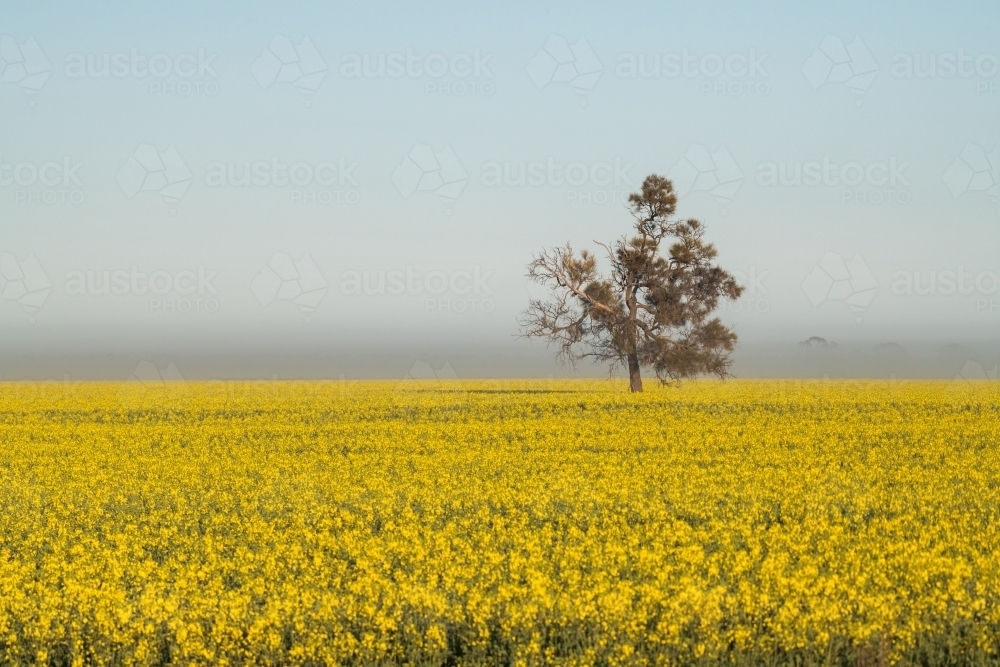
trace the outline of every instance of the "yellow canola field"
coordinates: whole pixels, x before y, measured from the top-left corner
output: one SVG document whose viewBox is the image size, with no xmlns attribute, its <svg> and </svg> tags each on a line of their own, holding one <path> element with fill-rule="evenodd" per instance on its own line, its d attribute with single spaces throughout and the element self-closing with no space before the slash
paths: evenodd
<svg viewBox="0 0 1000 667">
<path fill-rule="evenodd" d="M 492 382 L 449 383 L 192 383 L 151 388 L 129 384 L 0 384 L 0 664 L 606 664 L 996 664 L 1000 645 L 1000 390 L 997 384 L 755 381 L 693 382 L 630 396 L 619 381 Z"/>
</svg>

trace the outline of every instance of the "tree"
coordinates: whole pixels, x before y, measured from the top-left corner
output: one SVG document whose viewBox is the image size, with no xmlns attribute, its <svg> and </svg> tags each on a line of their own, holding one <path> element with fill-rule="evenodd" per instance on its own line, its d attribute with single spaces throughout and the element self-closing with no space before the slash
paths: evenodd
<svg viewBox="0 0 1000 667">
<path fill-rule="evenodd" d="M 654 174 L 645 178 L 640 192 L 629 195 L 628 207 L 634 219 L 635 236 L 623 237 L 611 245 L 599 243 L 605 250 L 612 269 L 607 277 L 600 276 L 597 258 L 585 249 L 577 254 L 570 244 L 537 254 L 528 266 L 528 278 L 551 289 L 550 299 L 533 299 L 521 317 L 522 337 L 542 338 L 558 346 L 557 359 L 574 364 L 587 358 L 610 362 L 611 370 L 626 364 L 632 393 L 642 391 L 641 368 L 650 368 L 662 384 L 702 374 L 728 377 L 737 335 L 712 315 L 722 298 L 737 299 L 744 290 L 729 273 L 712 263 L 718 251 L 703 240 L 704 226 L 696 220 L 673 221 L 677 198 L 670 180 Z M 669 237 L 675 239 L 666 257 L 660 255 L 661 244 Z"/>
</svg>

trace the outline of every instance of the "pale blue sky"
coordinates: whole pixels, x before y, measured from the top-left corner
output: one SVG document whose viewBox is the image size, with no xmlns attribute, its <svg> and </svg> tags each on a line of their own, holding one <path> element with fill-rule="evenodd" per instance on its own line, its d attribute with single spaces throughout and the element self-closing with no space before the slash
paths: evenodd
<svg viewBox="0 0 1000 667">
<path fill-rule="evenodd" d="M 511 341 L 518 313 L 533 293 L 522 277 L 531 253 L 570 240 L 580 247 L 624 233 L 630 221 L 620 202 L 650 172 L 674 175 L 682 194 L 678 213 L 705 221 L 723 264 L 752 286 L 743 302 L 722 312 L 747 342 L 797 341 L 815 334 L 846 342 L 996 340 L 1000 322 L 1000 217 L 996 185 L 1000 172 L 1000 45 L 990 30 L 1000 16 L 995 2 L 782 3 L 509 3 L 490 9 L 459 3 L 132 3 L 5 3 L 0 12 L 4 74 L 0 87 L 0 253 L 7 255 L 0 320 L 4 354 L 81 354 L 129 349 L 146 356 L 177 350 L 265 349 L 275 353 L 393 343 L 443 358 L 456 344 L 516 356 L 527 349 Z M 173 282 L 161 296 L 133 285 L 103 294 L 103 278 L 117 270 Z M 412 284 L 399 294 L 378 293 L 378 280 L 410 271 Z M 495 183 L 504 170 L 540 175 L 536 185 Z M 143 166 L 158 162 L 168 175 L 160 182 Z M 248 163 L 258 182 L 238 186 Z M 629 76 L 632 61 L 650 75 Z M 367 274 L 369 287 L 351 287 Z"/>
</svg>

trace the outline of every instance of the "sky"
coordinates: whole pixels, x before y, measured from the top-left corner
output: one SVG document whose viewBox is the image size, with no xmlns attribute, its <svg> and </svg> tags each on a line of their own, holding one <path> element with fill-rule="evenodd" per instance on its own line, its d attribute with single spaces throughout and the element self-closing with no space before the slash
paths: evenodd
<svg viewBox="0 0 1000 667">
<path fill-rule="evenodd" d="M 1000 16 L 996 2 L 801 2 L 746 3 L 440 3 L 199 2 L 101 3 L 7 2 L 0 11 L 0 109 L 0 379 L 279 377 L 532 376 L 603 373 L 603 368 L 560 368 L 542 343 L 518 340 L 518 315 L 538 292 L 523 276 L 533 253 L 568 242 L 592 249 L 629 231 L 626 199 L 651 172 L 669 176 L 679 193 L 678 217 L 702 220 L 724 266 L 747 288 L 741 300 L 723 305 L 719 314 L 740 336 L 733 370 L 741 376 L 993 376 L 1000 353 L 1000 46 L 989 31 Z M 812 336 L 838 346 L 798 345 Z"/>
</svg>

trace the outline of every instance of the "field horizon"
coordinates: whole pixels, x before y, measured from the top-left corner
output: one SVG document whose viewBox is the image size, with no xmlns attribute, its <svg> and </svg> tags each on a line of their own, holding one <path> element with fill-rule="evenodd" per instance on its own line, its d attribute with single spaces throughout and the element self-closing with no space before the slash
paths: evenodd
<svg viewBox="0 0 1000 667">
<path fill-rule="evenodd" d="M 111 349 L 85 353 L 62 349 L 45 352 L 19 349 L 14 345 L 0 352 L 0 381 L 52 381 L 158 379 L 172 375 L 189 380 L 253 380 L 278 378 L 288 380 L 374 380 L 412 377 L 481 379 L 556 378 L 604 378 L 610 373 L 606 364 L 581 363 L 575 368 L 556 362 L 544 345 L 441 343 L 433 345 L 382 345 L 367 347 L 313 347 L 294 353 L 266 349 L 243 349 L 235 339 L 231 350 L 192 351 L 181 346 Z M 740 343 L 734 354 L 732 372 L 735 377 L 769 379 L 843 378 L 868 379 L 914 378 L 943 379 L 996 379 L 1000 361 L 1000 345 L 987 339 L 888 341 L 877 339 L 842 342 L 826 347 L 808 347 L 801 344 L 806 340 L 765 343 L 755 342 Z"/>
</svg>

